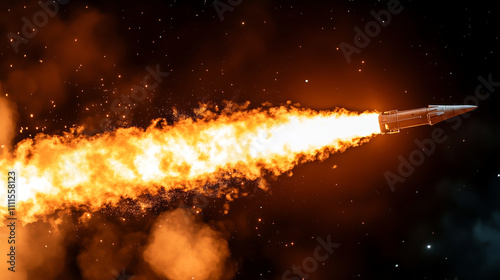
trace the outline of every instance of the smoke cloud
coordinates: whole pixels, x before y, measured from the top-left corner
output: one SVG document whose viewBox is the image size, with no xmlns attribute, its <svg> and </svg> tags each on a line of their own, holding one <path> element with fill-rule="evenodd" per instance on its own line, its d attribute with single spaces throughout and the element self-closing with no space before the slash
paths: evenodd
<svg viewBox="0 0 500 280">
<path fill-rule="evenodd" d="M 137 248 L 136 244 L 142 244 L 148 235 L 141 232 L 133 232 L 124 233 L 124 229 L 110 222 L 103 223 L 91 225 L 88 229 L 92 234 L 84 239 L 83 248 L 78 256 L 78 263 L 83 279 L 102 280 L 114 279 L 113 274 L 119 272 L 130 265 L 135 255 Z"/>
<path fill-rule="evenodd" d="M 12 144 L 12 140 L 15 134 L 15 126 L 17 118 L 17 112 L 15 104 L 4 98 L 0 98 L 0 147 L 3 146 L 3 148 L 0 148 L 0 155 L 2 155 L 4 150 L 6 151 L 11 144 Z"/>
<path fill-rule="evenodd" d="M 175 280 L 196 279 L 204 280 L 213 279 L 229 279 L 235 274 L 228 266 L 228 261 L 230 254 L 227 241 L 222 237 L 222 233 L 214 229 L 208 225 L 198 220 L 199 219 L 184 209 L 177 209 L 163 214 L 161 214 L 153 228 L 149 242 L 144 252 L 144 258 L 150 265 L 155 272 L 160 276 Z"/>
<path fill-rule="evenodd" d="M 2 252 L 2 259 L 0 269 L 0 279 L 24 280 L 35 279 L 56 279 L 62 272 L 66 265 L 66 245 L 63 238 L 68 234 L 66 225 L 61 225 L 56 228 L 48 223 L 38 222 L 23 226 L 16 222 L 15 243 L 8 244 L 7 240 L 13 240 L 8 238 L 10 229 L 6 226 L 0 227 L 0 236 L 2 240 L 0 243 L 0 252 Z M 12 265 L 8 263 L 6 254 L 11 252 L 10 246 L 15 246 L 15 253 L 16 259 L 14 272 L 8 270 Z"/>
<path fill-rule="evenodd" d="M 19 45 L 20 51 L 17 55 L 13 51 L 4 63 L 10 66 L 9 71 L 2 78 L 4 90 L 20 108 L 24 108 L 36 116 L 43 112 L 54 109 L 54 105 L 61 106 L 66 103 L 70 95 L 74 95 L 82 90 L 75 91 L 75 86 L 93 86 L 100 82 L 102 78 L 108 78 L 116 75 L 116 67 L 122 59 L 125 49 L 122 42 L 116 34 L 115 22 L 112 17 L 92 9 L 87 9 L 83 12 L 74 12 L 67 19 L 57 16 L 53 18 L 27 43 Z M 11 14 L 0 14 L 8 19 L 3 18 L 0 22 L 7 24 L 7 30 L 16 33 L 22 26 L 21 17 L 31 15 L 41 8 L 37 5 L 32 6 L 28 9 L 24 9 L 22 4 L 20 10 L 17 6 Z"/>
</svg>

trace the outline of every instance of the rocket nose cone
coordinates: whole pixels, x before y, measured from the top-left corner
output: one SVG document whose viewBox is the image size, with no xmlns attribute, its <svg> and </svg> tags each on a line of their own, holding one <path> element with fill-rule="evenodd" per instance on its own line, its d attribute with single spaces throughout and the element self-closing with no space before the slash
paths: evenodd
<svg viewBox="0 0 500 280">
<path fill-rule="evenodd" d="M 477 106 L 469 105 L 445 105 L 447 106 L 443 106 L 444 112 L 444 119 L 446 119 L 463 114 L 473 110 L 477 108 Z"/>
<path fill-rule="evenodd" d="M 462 105 L 458 106 L 455 106 L 455 110 L 454 110 L 457 116 L 458 115 L 463 114 L 470 111 L 474 110 L 478 107 L 477 106 L 469 105 Z"/>
<path fill-rule="evenodd" d="M 468 112 L 474 110 L 478 107 L 477 106 L 469 105 L 463 105 L 463 106 L 467 113 Z"/>
<path fill-rule="evenodd" d="M 464 114 L 473 110 L 477 108 L 477 106 L 469 105 L 456 105 L 454 106 L 450 106 L 449 109 L 451 109 L 448 114 L 450 115 L 450 117 L 459 115 Z"/>
</svg>

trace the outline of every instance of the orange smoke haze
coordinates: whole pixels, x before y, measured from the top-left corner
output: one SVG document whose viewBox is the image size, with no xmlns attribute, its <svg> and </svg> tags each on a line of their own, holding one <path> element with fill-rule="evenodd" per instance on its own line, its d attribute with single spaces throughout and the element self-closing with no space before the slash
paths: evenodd
<svg viewBox="0 0 500 280">
<path fill-rule="evenodd" d="M 172 125 L 164 125 L 162 120 L 156 120 L 146 129 L 134 128 L 120 129 L 91 137 L 68 133 L 62 136 L 37 135 L 34 139 L 27 139 L 19 143 L 12 154 L 0 159 L 0 169 L 4 171 L 15 167 L 19 172 L 18 216 L 21 221 L 29 223 L 53 213 L 59 209 L 71 207 L 82 207 L 91 213 L 106 205 L 114 205 L 124 198 L 134 199 L 145 193 L 154 194 L 162 188 L 166 190 L 181 189 L 203 193 L 206 185 L 233 178 L 256 180 L 265 174 L 278 175 L 289 171 L 297 164 L 318 159 L 325 159 L 333 152 L 342 152 L 349 147 L 360 145 L 379 132 L 378 113 L 368 112 L 360 114 L 342 109 L 320 112 L 288 106 L 265 109 L 245 110 L 247 104 L 235 110 L 233 105 L 220 112 L 213 112 L 203 105 L 198 112 L 200 120 L 183 119 Z M 230 200 L 238 196 L 238 190 L 235 186 L 217 190 L 217 194 Z M 0 197 L 7 197 L 3 190 Z"/>
<path fill-rule="evenodd" d="M 26 226 L 17 226 L 16 231 L 16 244 L 9 244 L 7 241 L 10 229 L 4 225 L 0 229 L 0 236 L 6 241 L 0 243 L 0 248 L 1 252 L 10 252 L 10 246 L 16 246 L 16 254 L 17 260 L 15 272 L 9 271 L 10 264 L 3 260 L 0 269 L 0 279 L 24 280 L 37 279 L 55 279 L 58 274 L 60 274 L 66 264 L 66 252 L 65 235 L 70 231 L 66 225 L 60 225 L 61 219 L 56 219 L 58 226 L 56 230 L 53 224 L 39 222 L 30 224 Z"/>
<path fill-rule="evenodd" d="M 159 275 L 169 279 L 183 280 L 194 279 L 204 280 L 215 279 L 231 279 L 234 274 L 234 269 L 231 269 L 228 262 L 230 255 L 229 247 L 227 241 L 222 237 L 220 232 L 213 229 L 208 225 L 198 220 L 199 218 L 188 211 L 183 209 L 176 209 L 176 210 L 162 214 L 153 227 L 153 231 L 150 236 L 149 242 L 144 252 L 144 258 L 155 272 Z"/>
<path fill-rule="evenodd" d="M 134 253 L 137 251 L 136 244 L 144 243 L 147 238 L 147 234 L 143 232 L 124 232 L 119 226 L 109 222 L 88 225 L 92 232 L 90 236 L 85 237 L 82 242 L 83 247 L 77 258 L 78 265 L 82 272 L 82 278 L 87 280 L 107 280 L 119 278 L 112 274 L 120 274 L 123 267 L 129 266 L 133 263 Z M 136 246 L 131 246 L 133 244 Z"/>
<path fill-rule="evenodd" d="M 11 102 L 4 98 L 0 98 L 0 156 L 8 151 L 8 148 L 12 145 L 12 140 L 15 134 L 15 125 L 17 117 L 17 112 L 15 109 L 16 106 Z"/>
<path fill-rule="evenodd" d="M 53 109 L 54 104 L 62 106 L 71 92 L 68 81 L 74 84 L 98 84 L 101 78 L 107 78 L 116 74 L 116 67 L 122 59 L 125 49 L 121 39 L 117 36 L 114 20 L 109 16 L 94 10 L 88 10 L 84 12 L 76 12 L 68 19 L 63 19 L 57 16 L 50 19 L 49 24 L 39 29 L 38 33 L 26 44 L 20 44 L 20 53 L 8 56 L 6 63 L 9 67 L 8 73 L 4 79 L 4 92 L 8 93 L 10 98 L 17 103 L 19 107 L 26 107 L 30 113 L 36 114 Z M 16 33 L 22 26 L 21 16 L 17 17 L 7 13 L 2 15 L 1 23 L 6 25 L 9 31 Z M 18 14 L 25 15 L 33 14 L 41 8 L 37 5 L 29 6 L 32 10 L 25 10 L 22 5 L 13 9 L 22 9 Z"/>
</svg>

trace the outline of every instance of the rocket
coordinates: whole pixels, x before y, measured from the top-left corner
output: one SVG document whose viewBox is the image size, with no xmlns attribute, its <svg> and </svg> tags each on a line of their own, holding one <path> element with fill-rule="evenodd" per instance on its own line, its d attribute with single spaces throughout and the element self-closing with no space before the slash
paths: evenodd
<svg viewBox="0 0 500 280">
<path fill-rule="evenodd" d="M 378 116 L 381 132 L 381 133 L 386 134 L 399 133 L 401 129 L 424 125 L 433 125 L 445 120 L 465 113 L 473 110 L 477 108 L 477 106 L 467 105 L 430 105 L 426 107 L 401 111 L 396 110 L 392 110 L 384 112 Z"/>
</svg>

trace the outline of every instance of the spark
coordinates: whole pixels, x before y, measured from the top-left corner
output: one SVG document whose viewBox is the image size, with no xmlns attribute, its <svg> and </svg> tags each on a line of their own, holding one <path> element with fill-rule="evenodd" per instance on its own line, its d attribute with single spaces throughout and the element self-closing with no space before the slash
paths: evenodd
<svg viewBox="0 0 500 280">
<path fill-rule="evenodd" d="M 266 109 L 240 110 L 218 115 L 202 105 L 199 112 L 201 120 L 183 119 L 170 126 L 163 125 L 164 120 L 158 118 L 146 129 L 134 127 L 120 129 L 91 137 L 86 137 L 77 133 L 67 133 L 61 136 L 52 136 L 41 133 L 32 138 L 21 141 L 12 154 L 0 158 L 0 170 L 13 168 L 20 171 L 19 182 L 23 187 L 20 191 L 18 206 L 19 219 L 25 222 L 33 222 L 69 205 L 84 206 L 86 212 L 96 211 L 105 205 L 115 205 L 123 198 L 136 199 L 144 193 L 155 194 L 161 189 L 169 190 L 176 189 L 204 193 L 206 184 L 217 184 L 222 180 L 232 179 L 257 180 L 265 174 L 279 175 L 289 171 L 298 164 L 327 158 L 330 154 L 363 144 L 379 133 L 378 112 L 355 113 L 342 109 L 331 111 L 317 111 L 287 106 Z M 238 197 L 240 183 L 217 190 L 220 194 L 230 200 Z M 0 199 L 4 200 L 7 196 L 4 189 L 0 190 Z M 262 182 L 258 185 L 266 191 L 267 185 Z M 1 211 L 3 216 L 8 211 Z"/>
</svg>

